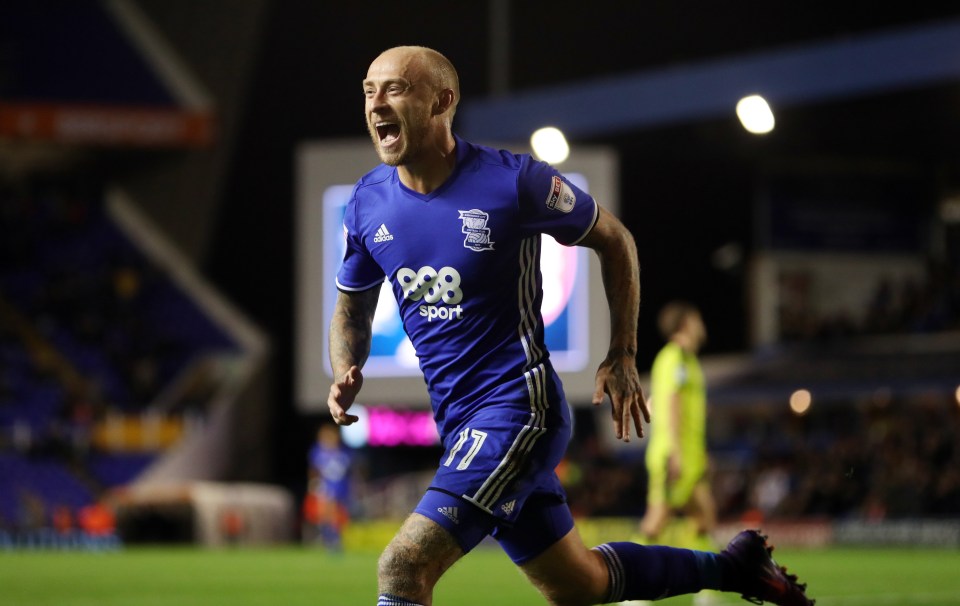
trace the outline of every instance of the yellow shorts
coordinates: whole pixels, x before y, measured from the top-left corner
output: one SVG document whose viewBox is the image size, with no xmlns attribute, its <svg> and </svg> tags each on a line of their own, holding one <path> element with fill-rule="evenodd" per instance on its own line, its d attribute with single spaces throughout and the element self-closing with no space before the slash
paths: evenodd
<svg viewBox="0 0 960 606">
<path fill-rule="evenodd" d="M 661 505 L 666 504 L 673 509 L 683 508 L 690 500 L 694 489 L 697 484 L 705 480 L 706 467 L 705 463 L 684 464 L 680 476 L 672 482 L 668 481 L 668 458 L 655 457 L 647 460 L 648 482 L 647 505 Z"/>
</svg>

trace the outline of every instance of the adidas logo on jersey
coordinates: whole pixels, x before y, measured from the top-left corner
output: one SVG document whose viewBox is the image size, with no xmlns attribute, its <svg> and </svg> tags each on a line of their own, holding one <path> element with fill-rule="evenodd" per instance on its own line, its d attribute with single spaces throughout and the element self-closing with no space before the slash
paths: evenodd
<svg viewBox="0 0 960 606">
<path fill-rule="evenodd" d="M 515 499 L 501 505 L 501 510 L 507 515 L 511 515 L 515 507 L 516 501 Z"/>
<path fill-rule="evenodd" d="M 376 233 L 373 239 L 375 243 L 379 243 L 392 240 L 395 238 L 388 230 L 385 224 L 381 224 Z"/>
<path fill-rule="evenodd" d="M 443 515 L 456 524 L 459 524 L 458 511 L 458 507 L 438 507 L 437 511 Z"/>
</svg>

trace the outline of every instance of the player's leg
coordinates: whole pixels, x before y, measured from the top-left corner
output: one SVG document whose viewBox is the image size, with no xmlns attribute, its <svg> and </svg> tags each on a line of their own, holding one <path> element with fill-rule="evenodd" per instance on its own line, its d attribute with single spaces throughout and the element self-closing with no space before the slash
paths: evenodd
<svg viewBox="0 0 960 606">
<path fill-rule="evenodd" d="M 701 545 L 712 545 L 711 536 L 717 525 L 717 514 L 715 501 L 707 480 L 703 479 L 694 486 L 687 509 L 688 515 L 696 525 L 696 533 L 698 540 L 705 539 L 710 543 L 701 543 Z"/>
<path fill-rule="evenodd" d="M 631 600 L 653 600 L 710 589 L 739 593 L 773 603 L 791 606 L 813 606 L 794 576 L 788 575 L 772 558 L 764 537 L 755 531 L 744 531 L 722 553 L 661 546 L 647 546 L 626 542 L 611 542 L 589 549 L 583 544 L 565 503 L 531 497 L 513 528 L 495 534 L 507 553 L 553 606 L 575 606 Z"/>
<path fill-rule="evenodd" d="M 704 531 L 712 531 L 715 518 L 715 512 L 706 478 L 706 457 L 684 452 L 684 465 L 678 476 L 668 479 L 665 464 L 659 468 L 651 468 L 648 495 L 648 515 L 641 522 L 641 530 L 647 537 L 649 542 L 661 542 L 666 544 L 697 549 L 711 547 L 698 539 Z M 688 518 L 692 518 L 697 526 L 696 531 L 688 538 L 681 529 L 671 541 L 664 540 L 664 529 L 672 522 L 678 519 L 679 523 L 670 525 L 684 530 L 690 527 Z"/>
<path fill-rule="evenodd" d="M 633 543 L 607 543 L 590 550 L 585 547 L 576 529 L 572 529 L 569 534 L 538 556 L 519 565 L 529 579 L 553 606 L 581 606 L 628 600 L 655 600 L 677 595 L 693 593 L 705 588 L 720 588 L 721 563 L 717 554 L 660 546 L 644 546 Z"/>
<path fill-rule="evenodd" d="M 474 418 L 473 430 L 455 434 L 446 440 L 446 452 L 441 460 L 451 464 L 441 464 L 427 491 L 381 556 L 379 570 L 380 606 L 431 605 L 433 588 L 446 570 L 461 557 L 481 542 L 495 528 L 496 520 L 490 511 L 460 495 L 477 493 L 498 466 L 498 452 L 505 450 L 499 433 L 483 424 L 482 419 Z M 472 449 L 462 449 L 464 442 L 471 439 Z"/>
<path fill-rule="evenodd" d="M 608 543 L 590 550 L 584 545 L 565 502 L 554 495 L 540 493 L 528 500 L 512 528 L 500 529 L 494 534 L 505 551 L 549 601 L 556 606 L 569 606 L 612 602 L 629 599 L 655 599 L 698 591 L 705 587 L 719 586 L 719 562 L 717 554 L 658 546 L 644 546 L 633 543 Z"/>
<path fill-rule="evenodd" d="M 598 604 L 603 602 L 609 591 L 609 577 L 608 568 L 602 556 L 598 551 L 589 549 L 585 546 L 577 530 L 573 528 L 562 538 L 541 554 L 519 566 L 531 582 L 547 599 L 549 603 L 556 606 Z"/>
<path fill-rule="evenodd" d="M 674 507 L 682 507 L 687 514 L 698 522 L 700 532 L 709 533 L 713 531 L 716 525 L 716 506 L 710 489 L 709 474 L 709 459 L 706 450 L 698 448 L 691 447 L 684 450 L 684 467 L 675 484 L 671 486 L 670 499 L 674 501 Z"/>
<path fill-rule="evenodd" d="M 640 532 L 645 542 L 651 543 L 657 541 L 670 519 L 672 513 L 667 497 L 668 490 L 667 481 L 666 457 L 655 457 L 648 453 L 646 464 L 648 473 L 647 506 L 639 525 Z"/>
<path fill-rule="evenodd" d="M 648 504 L 645 512 L 639 524 L 641 534 L 646 542 L 656 542 L 660 537 L 671 517 L 671 511 L 669 507 L 666 503 L 660 503 L 656 504 Z"/>
<path fill-rule="evenodd" d="M 716 525 L 716 506 L 709 486 L 707 457 L 704 451 L 684 451 L 684 467 L 678 477 L 667 488 L 667 504 L 676 512 L 682 512 L 685 519 L 683 526 L 686 532 L 680 534 L 681 540 L 672 545 L 710 551 L 716 549 L 711 537 Z"/>
<path fill-rule="evenodd" d="M 444 572 L 458 560 L 464 553 L 457 541 L 449 532 L 432 520 L 413 512 L 406 520 L 380 556 L 378 567 L 379 606 L 431 606 L 434 587 Z"/>
</svg>

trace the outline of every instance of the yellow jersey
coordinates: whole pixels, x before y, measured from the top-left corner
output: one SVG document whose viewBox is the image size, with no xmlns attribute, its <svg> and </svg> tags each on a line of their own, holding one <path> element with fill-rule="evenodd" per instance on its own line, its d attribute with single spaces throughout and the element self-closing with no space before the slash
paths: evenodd
<svg viewBox="0 0 960 606">
<path fill-rule="evenodd" d="M 706 460 L 706 384 L 701 367 L 696 355 L 685 351 L 676 343 L 670 342 L 662 348 L 656 357 L 651 372 L 651 434 L 648 446 L 648 457 L 667 458 L 675 446 L 674 432 L 670 430 L 674 415 L 671 410 L 673 397 L 678 394 L 680 405 L 680 429 L 676 432 L 685 466 Z"/>
</svg>

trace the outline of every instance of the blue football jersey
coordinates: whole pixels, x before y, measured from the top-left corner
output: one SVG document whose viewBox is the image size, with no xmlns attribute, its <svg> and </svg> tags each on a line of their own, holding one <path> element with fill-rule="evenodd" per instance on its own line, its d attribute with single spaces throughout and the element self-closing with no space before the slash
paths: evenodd
<svg viewBox="0 0 960 606">
<path fill-rule="evenodd" d="M 316 471 L 320 479 L 317 489 L 318 493 L 327 498 L 333 499 L 339 502 L 347 502 L 350 490 L 350 482 L 349 471 L 351 463 L 351 456 L 349 451 L 341 447 L 334 448 L 316 445 L 310 451 L 308 456 L 310 463 Z"/>
<path fill-rule="evenodd" d="M 406 331 L 414 347 L 428 387 L 440 434 L 445 435 L 479 410 L 494 405 L 526 410 L 543 410 L 563 397 L 544 344 L 544 328 L 541 316 L 542 284 L 539 261 L 541 233 L 549 234 L 562 244 L 575 245 L 592 229 L 600 212 L 594 199 L 562 177 L 556 169 L 525 154 L 520 155 L 472 144 L 456 137 L 456 168 L 443 185 L 429 194 L 420 194 L 402 185 L 395 167 L 380 165 L 360 179 L 354 189 L 343 219 L 347 250 L 336 281 L 342 291 L 361 291 L 380 285 L 385 278 L 390 282 Z"/>
</svg>

